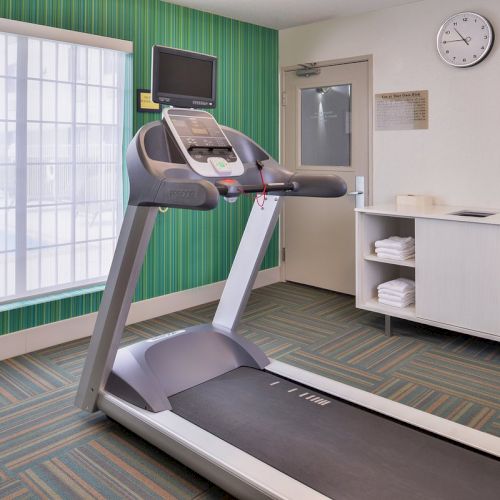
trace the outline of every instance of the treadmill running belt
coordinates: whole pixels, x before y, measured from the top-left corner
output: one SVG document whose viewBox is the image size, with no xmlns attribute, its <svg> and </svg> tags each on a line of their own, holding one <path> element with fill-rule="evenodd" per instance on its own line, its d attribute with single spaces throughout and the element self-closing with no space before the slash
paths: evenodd
<svg viewBox="0 0 500 500">
<path fill-rule="evenodd" d="M 169 398 L 175 413 L 229 443 L 327 496 L 337 500 L 394 499 L 443 500 L 500 499 L 500 461 L 422 432 L 410 427 L 286 380 L 268 372 L 243 367 L 232 371 Z"/>
</svg>

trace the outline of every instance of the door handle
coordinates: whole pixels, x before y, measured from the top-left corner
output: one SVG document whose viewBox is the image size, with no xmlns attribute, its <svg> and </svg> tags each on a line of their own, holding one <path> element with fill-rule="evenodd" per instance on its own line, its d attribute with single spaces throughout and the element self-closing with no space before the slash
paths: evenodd
<svg viewBox="0 0 500 500">
<path fill-rule="evenodd" d="M 365 204 L 365 181 L 364 176 L 355 176 L 355 182 L 354 191 L 347 192 L 347 195 L 355 198 L 355 208 L 359 209 L 360 208 L 364 208 Z"/>
</svg>

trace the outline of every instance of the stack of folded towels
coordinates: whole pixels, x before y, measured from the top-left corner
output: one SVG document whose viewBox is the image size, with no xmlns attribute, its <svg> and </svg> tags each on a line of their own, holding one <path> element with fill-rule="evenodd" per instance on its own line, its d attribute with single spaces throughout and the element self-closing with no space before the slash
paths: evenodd
<svg viewBox="0 0 500 500">
<path fill-rule="evenodd" d="M 412 280 L 404 278 L 399 278 L 381 284 L 377 287 L 378 291 L 378 301 L 383 304 L 401 308 L 407 307 L 415 302 L 415 282 Z"/>
<path fill-rule="evenodd" d="M 403 237 L 393 236 L 386 239 L 377 241 L 375 243 L 375 251 L 377 256 L 381 258 L 397 260 L 407 260 L 415 257 L 415 241 L 413 237 Z"/>
</svg>

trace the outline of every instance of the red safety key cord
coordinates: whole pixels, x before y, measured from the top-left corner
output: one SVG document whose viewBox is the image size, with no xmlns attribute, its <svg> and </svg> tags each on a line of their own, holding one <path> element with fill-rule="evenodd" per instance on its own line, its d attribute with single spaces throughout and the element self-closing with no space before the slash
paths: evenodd
<svg viewBox="0 0 500 500">
<path fill-rule="evenodd" d="M 256 199 L 255 197 L 257 203 L 260 208 L 263 208 L 266 200 L 267 200 L 267 186 L 264 180 L 264 179 L 262 171 L 262 167 L 259 163 L 260 162 L 257 163 L 263 187 L 263 190 L 261 194 L 256 195 Z"/>
</svg>

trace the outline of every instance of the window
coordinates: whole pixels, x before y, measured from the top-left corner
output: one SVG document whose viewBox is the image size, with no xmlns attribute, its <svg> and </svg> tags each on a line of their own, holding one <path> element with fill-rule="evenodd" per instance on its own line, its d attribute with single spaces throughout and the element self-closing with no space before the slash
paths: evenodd
<svg viewBox="0 0 500 500">
<path fill-rule="evenodd" d="M 306 166 L 351 166 L 351 100 L 352 88 L 351 84 L 343 84 L 324 87 L 301 89 L 301 165 Z"/>
<path fill-rule="evenodd" d="M 114 50 L 0 32 L 0 302 L 104 281 L 109 270 L 122 217 L 122 151 L 125 53 Z"/>
</svg>

